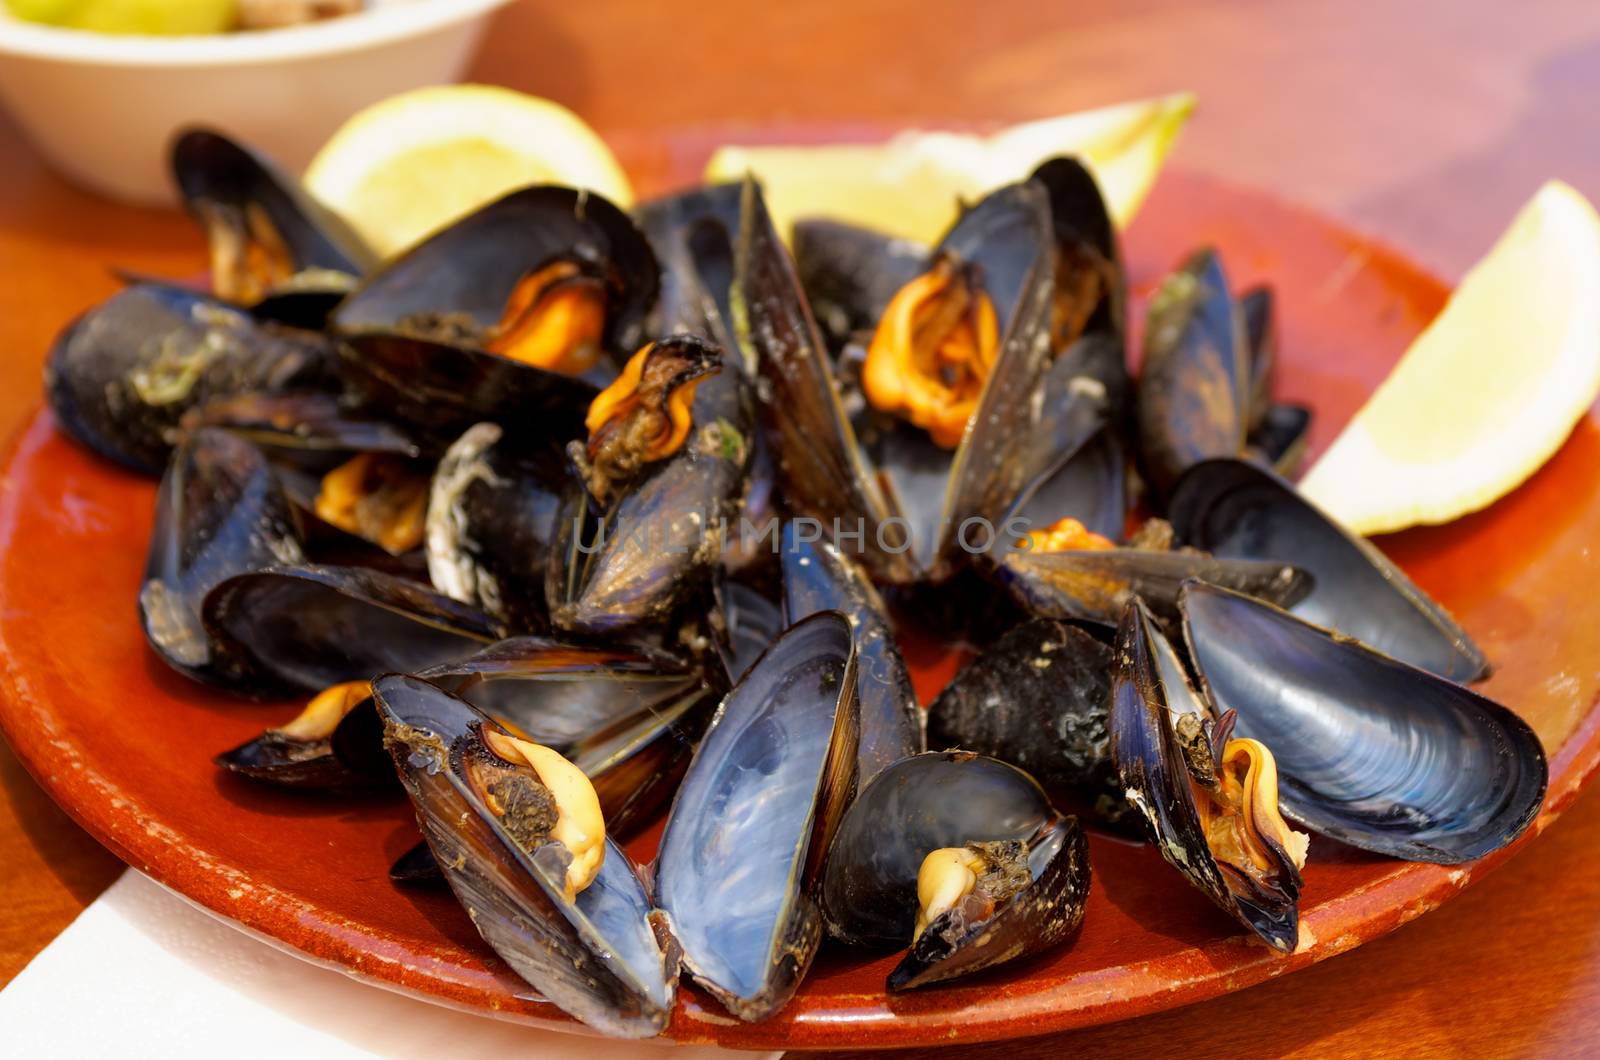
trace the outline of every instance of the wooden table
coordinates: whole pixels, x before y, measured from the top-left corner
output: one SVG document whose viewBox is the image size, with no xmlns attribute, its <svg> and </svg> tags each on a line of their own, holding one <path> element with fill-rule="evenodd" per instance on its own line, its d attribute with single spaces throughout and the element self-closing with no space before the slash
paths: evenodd
<svg viewBox="0 0 1600 1060">
<path fill-rule="evenodd" d="M 713 0 L 683 6 L 595 0 L 579 5 L 524 0 L 499 16 L 474 75 L 567 102 L 603 129 L 628 132 L 671 124 L 821 119 L 869 124 L 1021 119 L 1183 88 L 1198 91 L 1202 109 L 1177 151 L 1176 164 L 1277 190 L 1376 232 L 1446 275 L 1458 276 L 1544 178 L 1557 174 L 1600 201 L 1600 141 L 1593 111 L 1600 89 L 1600 6 L 1589 0 L 1543 0 L 1537 7 L 1476 0 L 1322 0 L 1273 6 L 1251 0 L 1081 2 L 1067 5 L 858 0 L 831 13 L 820 4 L 784 6 Z M 1600 1049 L 1600 879 L 1588 859 L 1600 845 L 1600 792 L 1586 796 L 1526 853 L 1449 905 L 1381 940 L 1292 977 L 1197 1007 L 1043 1041 L 952 1051 L 949 1056 L 1205 1056 L 1564 1055 Z M 39 363 L 50 337 L 67 316 L 114 291 L 109 263 L 171 275 L 202 269 L 203 253 L 187 222 L 172 214 L 115 207 L 77 193 L 46 172 L 0 116 L 0 427 L 9 433 L 37 400 Z M 121 866 L 56 810 L 0 744 L 0 984 L 9 979 L 119 873 Z"/>
</svg>

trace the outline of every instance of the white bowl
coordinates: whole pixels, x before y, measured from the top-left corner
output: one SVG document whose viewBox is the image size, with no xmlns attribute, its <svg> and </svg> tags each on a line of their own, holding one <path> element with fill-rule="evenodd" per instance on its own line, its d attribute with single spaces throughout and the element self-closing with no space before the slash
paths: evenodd
<svg viewBox="0 0 1600 1060">
<path fill-rule="evenodd" d="M 172 132 L 186 124 L 204 123 L 236 136 L 298 173 L 340 123 L 365 106 L 404 90 L 457 80 L 465 70 L 491 12 L 511 0 L 377 0 L 368 11 L 305 26 L 276 30 L 187 37 L 120 36 L 21 23 L 0 9 L 0 98 L 43 155 L 68 178 L 99 193 L 144 204 L 174 201 L 166 155 Z"/>
</svg>

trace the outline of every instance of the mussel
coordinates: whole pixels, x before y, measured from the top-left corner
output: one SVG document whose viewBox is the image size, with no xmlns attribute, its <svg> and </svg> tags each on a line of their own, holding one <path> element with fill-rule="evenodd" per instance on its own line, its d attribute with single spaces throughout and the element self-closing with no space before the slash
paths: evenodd
<svg viewBox="0 0 1600 1060">
<path fill-rule="evenodd" d="M 796 272 L 821 334 L 826 338 L 830 350 L 836 353 L 859 332 L 871 330 L 897 291 L 923 271 L 928 257 L 928 246 L 854 225 L 823 219 L 801 219 L 794 224 L 792 246 Z"/>
<path fill-rule="evenodd" d="M 336 684 L 312 697 L 301 712 L 288 723 L 267 730 L 259 736 L 213 758 L 218 767 L 280 787 L 329 791 L 359 790 L 393 785 L 394 771 L 386 762 L 375 768 L 371 764 L 373 746 L 381 748 L 381 728 L 374 724 L 370 682 L 363 680 Z"/>
<path fill-rule="evenodd" d="M 556 539 L 563 496 L 569 484 L 559 449 L 549 445 L 516 444 L 498 424 L 483 422 L 470 428 L 446 450 L 433 475 L 426 516 L 426 547 L 430 579 L 436 588 L 457 600 L 479 606 L 512 629 L 542 632 L 550 625 L 546 603 L 546 567 Z"/>
<path fill-rule="evenodd" d="M 600 382 L 608 381 L 642 339 L 642 325 L 658 294 L 657 266 L 647 242 L 624 213 L 595 194 L 552 185 L 516 190 L 436 234 L 373 274 L 336 309 L 329 322 L 344 340 L 341 374 L 363 403 L 420 430 L 454 438 L 477 422 L 494 421 L 511 431 L 530 428 L 547 437 L 572 438 L 582 433 L 584 416 Z"/>
<path fill-rule="evenodd" d="M 1288 561 L 1312 575 L 1313 590 L 1301 600 L 1275 600 L 1311 623 L 1334 628 L 1398 659 L 1457 681 L 1472 681 L 1487 675 L 1488 660 L 1461 626 L 1373 545 L 1345 531 L 1275 474 L 1249 461 L 1220 458 L 1195 465 L 1177 485 L 1167 511 L 1179 539 L 1225 560 Z"/>
<path fill-rule="evenodd" d="M 497 643 L 468 658 L 419 671 L 418 676 L 457 695 L 514 732 L 559 751 L 587 775 L 597 790 L 611 835 L 625 835 L 649 818 L 670 797 L 714 704 L 714 694 L 695 670 L 680 660 L 644 648 L 572 644 L 541 637 L 518 637 Z"/>
<path fill-rule="evenodd" d="M 917 278 L 900 290 L 888 306 L 861 371 L 867 410 L 856 424 L 847 416 L 829 359 L 789 261 L 754 184 L 747 185 L 737 264 L 736 304 L 744 342 L 758 355 L 763 413 L 785 500 L 792 512 L 820 521 L 834 538 L 859 532 L 859 558 L 877 578 L 898 584 L 948 577 L 958 565 L 970 521 L 997 521 L 1025 481 L 1033 457 L 1028 445 L 1041 411 L 1034 399 L 1051 355 L 1049 336 L 1055 260 L 1046 191 L 1036 183 L 1014 185 L 993 193 L 962 215 Z M 946 360 L 962 367 L 936 370 Z"/>
<path fill-rule="evenodd" d="M 1279 809 L 1277 772 L 1271 751 L 1255 740 L 1230 738 L 1232 715 L 1217 715 L 1191 685 L 1180 658 L 1142 603 L 1135 599 L 1127 605 L 1118 631 L 1111 681 L 1110 731 L 1113 757 L 1128 801 L 1137 809 L 1163 858 L 1220 906 L 1278 952 L 1291 952 L 1298 944 L 1298 902 L 1309 837 L 1288 827 Z"/>
<path fill-rule="evenodd" d="M 1023 769 L 1053 793 L 1066 791 L 1102 820 L 1118 820 L 1126 807 L 1110 752 L 1107 723 L 1110 695 L 1111 647 L 1081 629 L 1055 619 L 1035 618 L 1015 626 L 962 668 L 927 708 L 927 727 L 929 748 L 958 748 L 992 756 Z"/>
<path fill-rule="evenodd" d="M 882 600 L 864 570 L 824 538 L 817 527 L 789 521 L 782 530 L 781 553 L 785 621 L 790 625 L 820 611 L 836 610 L 849 617 L 857 660 L 857 690 L 860 706 L 858 777 L 863 786 L 890 763 L 923 750 L 922 715 Z"/>
<path fill-rule="evenodd" d="M 637 352 L 623 372 L 589 407 L 587 443 L 571 442 L 567 448 L 582 486 L 570 492 L 559 518 L 556 544 L 545 582 L 553 626 L 568 632 L 599 635 L 666 619 L 691 593 L 705 586 L 721 551 L 724 526 L 736 512 L 750 455 L 750 410 L 748 390 L 737 371 L 725 368 L 724 351 L 692 336 L 682 335 L 648 344 Z"/>
<path fill-rule="evenodd" d="M 1147 320 L 1137 405 L 1141 460 L 1146 479 L 1159 496 L 1165 496 L 1186 468 L 1208 457 L 1234 457 L 1244 450 L 1247 435 L 1251 381 L 1245 329 L 1217 253 L 1208 249 L 1196 252 L 1165 281 L 1152 299 Z"/>
<path fill-rule="evenodd" d="M 1086 841 L 1075 819 L 1059 815 L 1034 779 L 1013 766 L 964 751 L 922 753 L 899 761 L 879 774 L 847 810 L 828 855 L 823 897 L 828 932 L 851 944 L 911 948 L 887 979 L 891 992 L 938 982 L 1041 951 L 1066 940 L 1081 922 L 1090 876 Z"/>
<path fill-rule="evenodd" d="M 295 690 L 314 693 L 343 682 L 364 680 L 385 672 L 420 669 L 465 657 L 503 636 L 504 629 L 488 615 L 409 580 L 369 569 L 303 566 L 269 568 L 235 576 L 220 583 L 206 595 L 201 614 L 212 648 L 240 661 L 244 671 L 261 690 Z"/>
<path fill-rule="evenodd" d="M 210 245 L 212 289 L 217 296 L 252 309 L 256 315 L 306 327 L 320 327 L 325 317 L 375 261 L 373 253 L 343 221 L 310 198 L 296 182 L 254 152 L 214 130 L 195 128 L 182 131 L 174 140 L 171 153 L 172 172 L 187 209 L 206 234 Z"/>
<path fill-rule="evenodd" d="M 765 1018 L 784 1006 L 805 974 L 820 942 L 823 925 L 815 901 L 824 856 L 855 785 L 856 667 L 849 622 L 838 612 L 821 612 L 790 627 L 756 663 L 722 703 L 692 761 L 669 814 L 655 868 L 656 902 L 682 951 L 685 968 L 730 1012 L 747 1022 Z"/>
<path fill-rule="evenodd" d="M 225 579 L 268 566 L 300 563 L 304 557 L 293 512 L 263 454 L 248 441 L 212 427 L 190 433 L 175 450 L 157 495 L 156 514 L 139 601 L 139 616 L 149 645 L 170 665 L 189 676 L 221 684 L 238 684 L 249 677 L 249 670 L 233 652 L 218 651 L 202 625 L 201 606 L 208 592 Z"/>
<path fill-rule="evenodd" d="M 458 698 L 418 678 L 390 674 L 374 681 L 374 691 L 386 728 L 386 740 L 434 857 L 483 939 L 522 977 L 563 1010 L 605 1034 L 632 1039 L 657 1035 L 669 1021 L 676 990 L 677 959 L 672 942 L 652 927 L 649 895 L 627 855 L 606 837 L 598 799 L 581 772 L 550 749 L 514 736 Z"/>
<path fill-rule="evenodd" d="M 1278 762 L 1283 813 L 1319 833 L 1389 856 L 1450 864 L 1479 858 L 1511 842 L 1528 827 L 1540 809 L 1548 777 L 1546 757 L 1536 734 L 1510 710 L 1470 690 L 1265 604 L 1213 586 L 1191 584 L 1183 590 L 1184 635 L 1203 689 L 1217 710 L 1236 716 L 1235 733 L 1270 747 Z"/>
<path fill-rule="evenodd" d="M 297 389 L 329 389 L 333 384 L 335 358 L 332 344 L 322 335 L 258 321 L 226 302 L 185 289 L 152 284 L 132 285 L 71 323 L 54 342 L 44 369 L 47 396 L 61 429 L 92 451 L 143 473 L 159 474 L 177 438 L 180 420 L 187 411 L 218 397 Z"/>
</svg>

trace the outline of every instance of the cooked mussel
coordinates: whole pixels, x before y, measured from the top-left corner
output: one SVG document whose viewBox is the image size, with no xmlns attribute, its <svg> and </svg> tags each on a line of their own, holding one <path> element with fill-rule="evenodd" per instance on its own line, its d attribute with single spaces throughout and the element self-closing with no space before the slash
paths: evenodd
<svg viewBox="0 0 1600 1060">
<path fill-rule="evenodd" d="M 1511 842 L 1528 827 L 1540 809 L 1549 771 L 1538 736 L 1510 710 L 1461 686 L 1387 656 L 1363 643 L 1340 637 L 1271 606 L 1215 587 L 1195 584 L 1183 589 L 1184 634 L 1203 688 L 1216 708 L 1236 715 L 1235 733 L 1273 748 L 1281 778 L 1283 812 L 1313 830 L 1359 847 L 1401 858 L 1450 864 L 1481 857 Z"/>
<path fill-rule="evenodd" d="M 856 333 L 873 329 L 896 292 L 924 270 L 930 250 L 926 245 L 846 223 L 824 219 L 801 219 L 794 224 L 792 246 L 796 272 L 819 329 L 832 352 L 837 353 Z"/>
<path fill-rule="evenodd" d="M 1246 446 L 1251 380 L 1245 330 L 1220 260 L 1214 250 L 1197 251 L 1165 281 L 1152 299 L 1147 319 L 1137 405 L 1141 460 L 1145 477 L 1158 496 L 1166 496 L 1185 469 L 1205 458 L 1237 456 Z"/>
<path fill-rule="evenodd" d="M 1152 841 L 1169 864 L 1275 950 L 1290 953 L 1298 944 L 1298 901 L 1308 838 L 1285 824 L 1278 803 L 1278 779 L 1272 751 L 1254 739 L 1230 737 L 1231 715 L 1217 715 L 1192 687 L 1180 658 L 1138 599 L 1129 602 L 1118 631 L 1111 681 L 1110 733 L 1113 757 L 1128 801 L 1140 812 Z"/>
<path fill-rule="evenodd" d="M 320 691 L 330 686 L 402 669 L 414 671 L 467 656 L 503 636 L 503 628 L 488 615 L 408 580 L 370 569 L 306 566 L 269 568 L 228 578 L 207 594 L 200 614 L 214 649 L 239 659 L 246 673 L 262 690 Z"/>
<path fill-rule="evenodd" d="M 344 222 L 310 198 L 294 181 L 256 153 L 214 130 L 194 128 L 182 131 L 172 143 L 171 164 L 173 175 L 186 207 L 208 237 L 211 254 L 212 287 L 216 296 L 250 308 L 259 316 L 307 327 L 320 327 L 327 314 L 376 260 L 372 252 Z"/>
<path fill-rule="evenodd" d="M 218 767 L 282 787 L 332 791 L 358 790 L 393 785 L 393 768 L 374 769 L 367 765 L 368 755 L 359 755 L 354 763 L 341 754 L 339 744 L 350 741 L 337 739 L 348 718 L 357 711 L 372 711 L 370 683 L 364 680 L 337 684 L 315 695 L 294 719 L 213 758 Z M 381 729 L 373 732 L 368 733 L 381 748 Z"/>
<path fill-rule="evenodd" d="M 691 667 L 677 659 L 643 648 L 573 644 L 540 637 L 519 637 L 500 642 L 467 659 L 421 670 L 417 675 L 461 697 L 514 732 L 559 751 L 589 777 L 601 801 L 611 835 L 625 835 L 659 809 L 671 795 L 714 703 L 714 693 Z"/>
<path fill-rule="evenodd" d="M 581 772 L 549 748 L 518 738 L 459 699 L 418 678 L 390 674 L 374 681 L 374 693 L 386 726 L 386 740 L 435 859 L 484 940 L 544 997 L 602 1033 L 629 1038 L 652 1037 L 667 1026 L 675 996 L 677 960 L 672 946 L 651 925 L 649 895 L 626 854 L 606 838 L 598 799 Z"/>
<path fill-rule="evenodd" d="M 1012 628 L 961 669 L 927 708 L 928 745 L 933 748 L 957 748 L 989 755 L 1023 769 L 1051 791 L 1068 793 L 1102 819 L 1117 820 L 1127 809 L 1110 752 L 1107 725 L 1111 647 L 1080 629 L 1055 619 L 1034 618 Z"/>
<path fill-rule="evenodd" d="M 790 521 L 783 529 L 781 556 L 785 622 L 791 625 L 819 611 L 836 610 L 850 619 L 857 661 L 857 691 L 860 704 L 858 778 L 863 785 L 889 764 L 923 749 L 921 713 L 904 659 L 898 647 L 883 602 L 864 570 L 822 537 L 818 527 Z"/>
<path fill-rule="evenodd" d="M 1089 883 L 1088 846 L 1075 819 L 1058 814 L 1039 785 L 1021 769 L 962 750 L 921 754 L 903 759 L 880 773 L 847 810 L 828 856 L 823 896 L 827 926 L 832 936 L 856 945 L 910 946 L 910 951 L 888 978 L 889 990 L 902 990 L 948 979 L 1047 949 L 1069 937 L 1080 923 Z"/>
<path fill-rule="evenodd" d="M 963 214 L 917 278 L 900 289 L 886 309 L 862 366 L 862 389 L 871 412 L 857 426 L 846 416 L 825 347 L 754 183 L 746 187 L 735 302 L 742 307 L 743 340 L 758 355 L 763 413 L 785 501 L 794 513 L 818 520 L 833 534 L 861 531 L 860 557 L 877 578 L 898 584 L 947 577 L 959 564 L 958 534 L 975 518 L 996 522 L 1024 483 L 1033 460 L 1028 443 L 1040 411 L 1034 399 L 1051 354 L 1047 333 L 1054 286 L 1054 250 L 1045 190 L 1032 182 L 998 190 Z"/>
<path fill-rule="evenodd" d="M 268 456 L 286 492 L 301 514 L 308 554 L 318 561 L 377 567 L 415 576 L 421 572 L 420 553 L 433 466 L 416 440 L 392 423 L 350 413 L 336 395 L 311 390 L 270 394 L 244 394 L 212 401 L 185 414 L 182 423 L 186 431 L 205 426 L 221 427 L 258 445 Z"/>
<path fill-rule="evenodd" d="M 741 184 L 730 183 L 702 187 L 645 203 L 636 210 L 636 217 L 661 266 L 661 291 L 653 331 L 659 335 L 694 334 L 728 351 L 736 350 L 729 293 L 733 279 L 733 250 L 740 224 Z"/>
<path fill-rule="evenodd" d="M 1457 681 L 1474 681 L 1488 673 L 1487 659 L 1457 622 L 1373 545 L 1345 531 L 1275 474 L 1250 462 L 1236 459 L 1218 459 L 1195 465 L 1173 492 L 1168 515 L 1180 540 L 1223 559 L 1289 562 L 1311 574 L 1315 588 L 1299 602 L 1276 600 L 1307 621 L 1339 630 L 1393 657 Z"/>
<path fill-rule="evenodd" d="M 520 445 L 508 439 L 498 424 L 482 423 L 469 428 L 443 455 L 433 475 L 426 519 L 426 544 L 430 579 L 435 587 L 452 598 L 481 607 L 511 628 L 526 631 L 544 631 L 549 623 L 545 599 L 546 566 L 557 535 L 557 524 L 567 481 L 560 452 L 550 446 Z"/>
<path fill-rule="evenodd" d="M 1311 591 L 1313 580 L 1305 571 L 1285 562 L 1217 557 L 1191 549 L 1173 550 L 1116 546 L 1084 529 L 1069 518 L 1028 536 L 1028 546 L 1002 549 L 996 577 L 1018 603 L 1031 614 L 1058 619 L 1077 619 L 1115 626 L 1126 604 L 1135 597 L 1142 599 L 1165 623 L 1177 620 L 1177 595 L 1185 580 L 1197 579 L 1220 584 L 1289 606 L 1301 600 Z"/>
<path fill-rule="evenodd" d="M 855 783 L 856 668 L 849 621 L 837 612 L 822 612 L 791 626 L 725 698 L 696 752 L 669 814 L 656 865 L 656 900 L 682 950 L 685 968 L 729 1011 L 748 1022 L 765 1018 L 786 1004 L 809 967 L 821 939 L 822 921 L 814 900 L 825 853 Z"/>
<path fill-rule="evenodd" d="M 663 620 L 691 594 L 705 586 L 721 550 L 724 526 L 736 512 L 749 459 L 750 397 L 740 374 L 723 370 L 723 351 L 689 335 L 681 335 L 641 347 L 618 378 L 589 408 L 587 444 L 574 442 L 567 447 L 583 488 L 571 491 L 558 521 L 557 542 L 545 582 L 552 623 L 563 631 L 597 635 Z"/>
<path fill-rule="evenodd" d="M 157 495 L 156 514 L 139 601 L 139 615 L 148 643 L 169 665 L 191 677 L 235 686 L 249 677 L 248 667 L 231 651 L 218 651 L 202 625 L 201 608 L 206 595 L 221 581 L 262 567 L 302 562 L 303 553 L 293 512 L 263 454 L 249 442 L 218 429 L 208 428 L 190 433 L 175 450 Z"/>
<path fill-rule="evenodd" d="M 493 421 L 511 430 L 531 429 L 547 437 L 570 438 L 581 435 L 584 414 L 595 393 L 593 380 L 607 381 L 642 338 L 641 328 L 658 292 L 657 266 L 647 242 L 624 213 L 595 194 L 549 185 L 515 191 L 434 235 L 372 275 L 340 305 L 329 321 L 343 338 L 341 372 L 362 402 L 408 424 L 453 438 L 477 422 Z"/>
<path fill-rule="evenodd" d="M 218 397 L 300 388 L 327 389 L 332 383 L 335 358 L 332 344 L 321 335 L 261 322 L 231 304 L 189 290 L 152 283 L 131 286 L 74 320 L 55 340 L 45 366 L 45 389 L 59 426 L 77 441 L 101 455 L 146 474 L 159 474 L 177 438 L 180 420 L 187 411 Z"/>
</svg>

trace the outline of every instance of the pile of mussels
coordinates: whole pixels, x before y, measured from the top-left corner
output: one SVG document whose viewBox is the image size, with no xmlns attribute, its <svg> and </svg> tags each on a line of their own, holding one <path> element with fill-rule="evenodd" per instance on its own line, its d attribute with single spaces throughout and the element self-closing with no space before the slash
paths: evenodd
<svg viewBox="0 0 1600 1060">
<path fill-rule="evenodd" d="M 1232 292 L 1216 253 L 1200 250 L 1160 285 L 1149 311 L 1137 388 L 1126 370 L 1126 282 L 1116 236 L 1091 175 L 1065 157 L 969 206 L 933 249 L 832 222 L 801 222 L 786 249 L 753 182 L 700 188 L 625 212 L 593 194 L 553 185 L 516 190 L 383 265 L 292 181 L 225 136 L 193 130 L 173 150 L 176 182 L 211 245 L 213 293 L 138 281 L 67 327 L 48 358 L 48 395 L 62 430 L 101 455 L 162 480 L 138 612 L 151 647 L 177 671 L 249 697 L 308 696 L 298 717 L 217 758 L 218 766 L 272 784 L 331 791 L 403 786 L 426 840 L 394 866 L 397 880 L 446 880 L 488 944 L 543 996 L 604 1033 L 648 1037 L 668 1025 L 681 968 L 739 1019 L 760 1020 L 786 1005 L 826 934 L 848 945 L 906 950 L 886 985 L 899 991 L 958 977 L 1062 943 L 1081 923 L 1091 870 L 1079 813 L 1115 829 L 1139 820 L 1170 865 L 1274 950 L 1294 950 L 1307 829 L 1388 856 L 1448 864 L 1477 858 L 1513 840 L 1538 812 L 1548 772 L 1539 740 L 1515 714 L 1469 689 L 1488 664 L 1462 629 L 1377 550 L 1333 524 L 1290 485 L 1310 413 L 1272 400 L 1276 338 L 1271 291 Z M 886 611 L 970 648 L 972 659 L 925 711 L 918 705 Z M 665 833 L 648 874 L 617 843 L 666 808 Z"/>
</svg>

